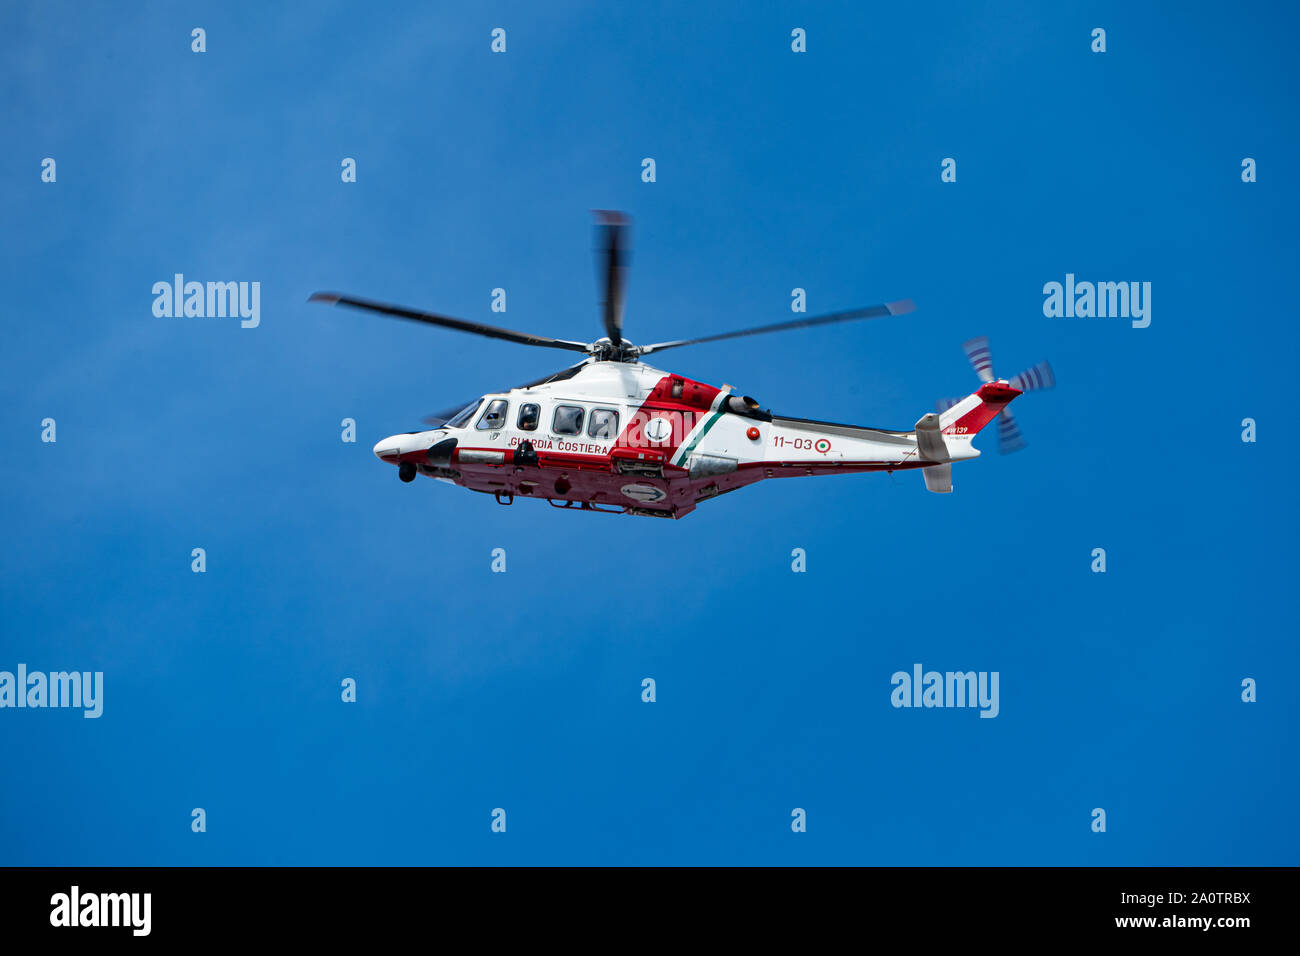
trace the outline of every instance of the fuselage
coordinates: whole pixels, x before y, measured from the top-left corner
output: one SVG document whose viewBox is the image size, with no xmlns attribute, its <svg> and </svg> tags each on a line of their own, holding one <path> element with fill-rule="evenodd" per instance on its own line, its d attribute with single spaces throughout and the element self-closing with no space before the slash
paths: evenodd
<svg viewBox="0 0 1300 956">
<path fill-rule="evenodd" d="M 403 479 L 423 475 L 494 495 L 504 504 L 519 496 L 548 499 L 553 505 L 678 518 L 705 500 L 767 478 L 918 468 L 934 464 L 934 459 L 923 456 L 914 431 L 895 431 L 775 416 L 731 392 L 636 362 L 590 361 L 541 384 L 485 395 L 440 428 L 390 436 L 373 447 L 378 458 L 403 468 Z M 975 431 L 957 426 L 944 432 L 946 462 L 978 456 L 969 441 Z"/>
</svg>

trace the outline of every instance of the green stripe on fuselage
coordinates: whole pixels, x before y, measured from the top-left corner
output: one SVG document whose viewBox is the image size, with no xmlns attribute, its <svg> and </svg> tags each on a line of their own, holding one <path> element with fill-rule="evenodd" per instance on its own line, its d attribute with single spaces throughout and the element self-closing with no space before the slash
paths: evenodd
<svg viewBox="0 0 1300 956">
<path fill-rule="evenodd" d="M 700 429 L 690 444 L 680 451 L 671 463 L 680 466 L 694 450 L 699 443 L 722 415 L 721 411 L 711 412 L 711 416 Z"/>
</svg>

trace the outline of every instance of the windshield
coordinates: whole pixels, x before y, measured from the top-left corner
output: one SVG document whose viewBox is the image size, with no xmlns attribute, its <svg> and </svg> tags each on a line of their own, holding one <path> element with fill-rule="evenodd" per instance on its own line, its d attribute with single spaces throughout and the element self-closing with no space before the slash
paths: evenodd
<svg viewBox="0 0 1300 956">
<path fill-rule="evenodd" d="M 474 414 L 482 403 L 482 399 L 478 399 L 468 405 L 445 423 L 444 428 L 460 428 L 465 426 L 472 418 Z"/>
</svg>

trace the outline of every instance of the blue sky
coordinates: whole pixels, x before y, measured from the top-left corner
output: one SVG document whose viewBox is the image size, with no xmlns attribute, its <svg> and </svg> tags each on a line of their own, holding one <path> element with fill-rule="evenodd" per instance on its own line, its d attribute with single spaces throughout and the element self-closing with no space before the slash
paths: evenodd
<svg viewBox="0 0 1300 956">
<path fill-rule="evenodd" d="M 1295 10 L 1115 4 L 741 5 L 708 14 L 696 4 L 440 6 L 152 4 L 130 11 L 42 2 L 0 12 L 4 327 L 0 382 L 6 533 L 0 551 L 0 669 L 104 671 L 104 713 L 1 710 L 0 862 L 21 864 L 464 863 L 1296 864 L 1296 651 L 1291 597 L 1297 456 L 1283 416 L 1293 400 L 1296 233 Z M 425 481 L 403 486 L 369 448 L 432 410 L 560 368 L 567 357 L 304 303 L 312 290 L 335 289 L 567 338 L 599 335 L 589 211 L 624 208 L 636 221 L 626 323 L 633 342 L 687 337 L 788 318 L 791 288 L 806 288 L 811 313 L 912 296 L 919 310 L 890 320 L 698 346 L 664 355 L 658 365 L 753 396 L 778 413 L 900 428 L 975 382 L 959 344 L 987 333 L 1001 376 L 1049 357 L 1060 385 L 1014 405 L 1028 449 L 957 466 L 953 496 L 927 495 L 917 474 L 765 483 L 709 503 L 676 524 L 514 505 Z M 261 281 L 261 324 L 153 317 L 151 285 L 179 271 L 194 279 Z M 925 668 L 1000 672 L 1000 715 L 890 707 L 891 673 Z M 1152 282 L 1152 323 L 1043 317 L 1041 286 L 1065 277 Z M 508 289 L 508 316 L 488 311 L 493 287 Z M 341 158 L 357 159 L 358 182 L 340 183 Z M 1257 159 L 1259 182 L 1241 183 L 1242 157 Z M 507 53 L 488 51 L 492 28 L 507 29 Z M 942 158 L 957 159 L 958 182 L 940 183 Z M 807 30 L 808 53 L 790 52 L 792 28 Z M 343 677 L 358 681 L 357 703 L 339 701 Z M 1240 441 L 1242 418 L 1258 420 L 1258 442 Z M 494 807 L 507 809 L 507 833 L 489 832 Z M 207 549 L 207 573 L 190 572 L 193 547 Z M 1258 681 L 1258 703 L 1239 700 L 1244 677 Z M 807 809 L 808 832 L 791 833 L 793 807 Z M 357 443 L 340 442 L 342 418 L 357 420 Z M 190 832 L 192 808 L 207 810 L 207 833 Z M 808 572 L 791 573 L 791 549 L 806 549 Z M 207 53 L 190 52 L 193 27 L 207 30 Z M 57 183 L 39 181 L 45 156 L 57 159 Z M 1106 808 L 1107 833 L 1090 831 L 1092 808 Z M 1107 573 L 1089 572 L 1095 547 L 1107 549 Z M 507 549 L 508 573 L 490 573 L 496 547 Z M 641 703 L 642 678 L 657 680 L 657 702 Z M 645 156 L 657 159 L 657 183 L 640 181 Z M 1088 49 L 1097 26 L 1107 29 L 1107 53 Z M 57 420 L 57 443 L 39 440 L 45 417 Z"/>
</svg>

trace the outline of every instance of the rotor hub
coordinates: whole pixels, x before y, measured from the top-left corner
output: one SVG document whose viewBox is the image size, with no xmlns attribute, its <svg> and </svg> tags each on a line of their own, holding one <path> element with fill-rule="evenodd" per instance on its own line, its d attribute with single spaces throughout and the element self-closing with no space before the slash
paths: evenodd
<svg viewBox="0 0 1300 956">
<path fill-rule="evenodd" d="M 588 345 L 588 351 L 591 356 L 598 361 L 636 362 L 640 355 L 640 350 L 627 340 L 622 340 L 617 346 L 607 337 L 603 337 Z"/>
</svg>

